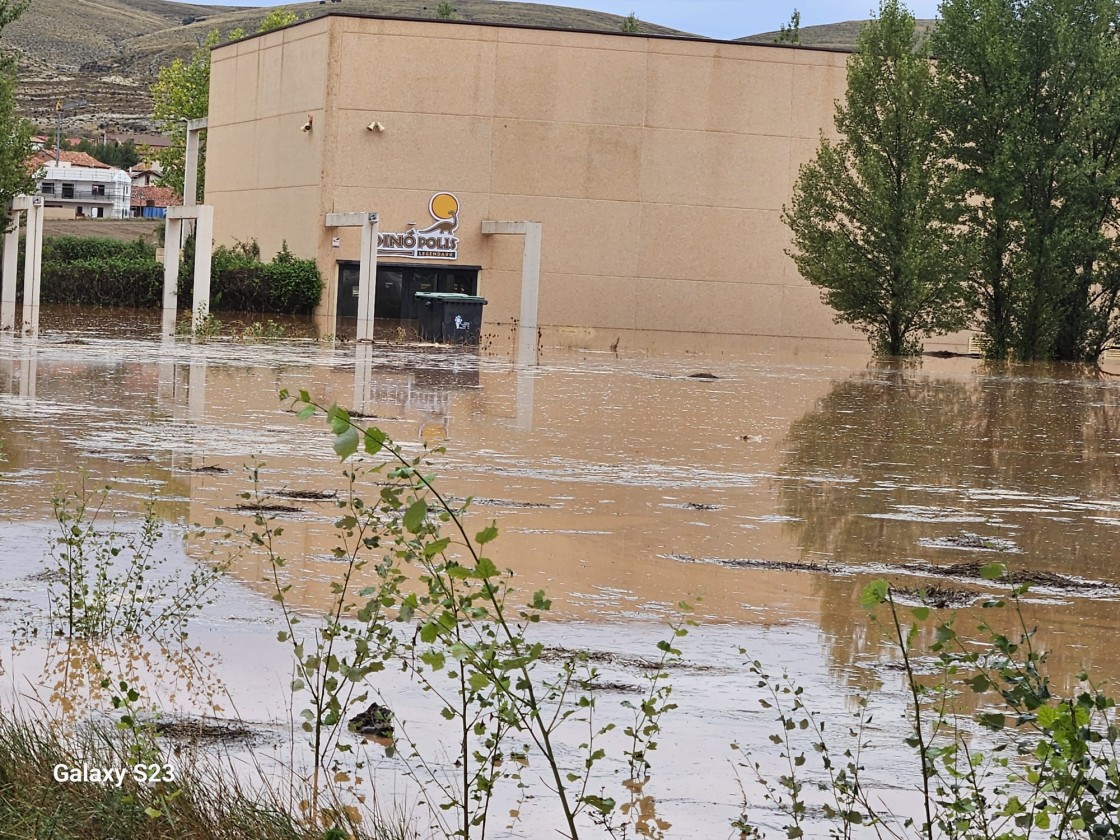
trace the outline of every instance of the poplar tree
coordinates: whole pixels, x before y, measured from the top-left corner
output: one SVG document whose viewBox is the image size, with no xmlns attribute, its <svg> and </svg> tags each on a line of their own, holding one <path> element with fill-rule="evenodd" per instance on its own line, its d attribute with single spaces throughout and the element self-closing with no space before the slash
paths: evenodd
<svg viewBox="0 0 1120 840">
<path fill-rule="evenodd" d="M 170 138 L 171 144 L 156 155 L 162 166 L 161 183 L 174 189 L 182 196 L 185 176 L 186 121 L 208 116 L 211 51 L 222 42 L 221 32 L 211 29 L 188 60 L 178 59 L 159 70 L 156 81 L 150 88 L 153 98 L 153 116 L 157 126 Z M 261 20 L 257 32 L 263 33 L 297 22 L 300 16 L 284 7 L 273 10 Z M 200 138 L 196 201 L 202 202 L 204 194 L 206 146 L 204 131 Z M 245 36 L 245 29 L 239 27 L 229 32 L 228 41 L 239 40 Z"/>
<path fill-rule="evenodd" d="M 151 89 L 153 100 L 153 116 L 157 125 L 170 139 L 171 143 L 156 154 L 162 168 L 161 184 L 175 190 L 179 195 L 183 195 L 185 175 L 186 121 L 207 117 L 210 74 L 210 55 L 212 48 L 220 42 L 221 36 L 217 30 L 211 30 L 188 60 L 176 59 L 169 65 L 161 68 Z M 199 151 L 196 201 L 201 201 L 204 194 L 205 162 L 205 137 L 203 136 Z"/>
<path fill-rule="evenodd" d="M 896 0 L 882 0 L 878 17 L 864 25 L 848 67 L 846 96 L 835 111 L 836 140 L 822 137 L 815 159 L 801 167 L 791 202 L 782 214 L 794 237 L 789 252 L 802 275 L 821 290 L 822 300 L 836 311 L 836 319 L 864 331 L 878 354 L 895 356 L 920 353 L 922 337 L 962 329 L 968 316 L 960 269 L 962 240 L 955 233 L 952 169 L 944 163 L 936 127 L 931 121 L 932 71 L 926 52 L 918 42 L 914 17 Z"/>
<path fill-rule="evenodd" d="M 945 0 L 932 46 L 938 62 L 936 116 L 946 140 L 946 154 L 955 164 L 960 182 L 957 206 L 977 256 L 968 273 L 990 357 L 1041 360 L 1091 361 L 1120 336 L 1120 252 L 1116 246 L 1120 225 L 1120 44 L 1117 40 L 1120 0 Z"/>
</svg>

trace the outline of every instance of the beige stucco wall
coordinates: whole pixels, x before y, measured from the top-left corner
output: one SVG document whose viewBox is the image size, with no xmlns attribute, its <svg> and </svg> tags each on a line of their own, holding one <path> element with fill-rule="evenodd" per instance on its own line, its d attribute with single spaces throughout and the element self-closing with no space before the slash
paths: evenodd
<svg viewBox="0 0 1120 840">
<path fill-rule="evenodd" d="M 320 210 L 323 169 L 323 145 L 329 57 L 329 21 L 319 19 L 217 49 L 212 54 L 205 202 L 215 207 L 215 238 L 217 245 L 257 239 L 266 255 L 278 251 L 285 239 L 293 252 L 305 256 L 314 255 L 323 221 Z M 310 132 L 300 130 L 310 115 L 314 126 Z"/>
<path fill-rule="evenodd" d="M 329 282 L 322 314 L 333 317 L 337 260 L 358 258 L 358 230 L 327 230 L 322 223 L 325 212 L 378 211 L 383 232 L 431 224 L 427 201 L 435 193 L 447 191 L 459 198 L 459 264 L 482 266 L 479 293 L 489 300 L 484 319 L 491 324 L 512 322 L 519 312 L 521 244 L 516 238 L 482 236 L 483 219 L 542 221 L 540 323 L 551 329 L 590 328 L 589 336 L 635 329 L 810 337 L 864 341 L 856 332 L 833 323 L 832 315 L 784 252 L 790 236 L 779 218 L 801 164 L 813 155 L 822 130 L 831 130 L 834 102 L 845 92 L 845 54 L 755 45 L 336 15 L 214 50 L 206 201 L 215 205 L 218 242 L 256 237 L 268 254 L 285 238 L 296 253 L 317 258 Z M 315 117 L 313 132 L 299 131 L 308 112 Z M 366 129 L 373 120 L 385 125 L 384 133 Z"/>
</svg>

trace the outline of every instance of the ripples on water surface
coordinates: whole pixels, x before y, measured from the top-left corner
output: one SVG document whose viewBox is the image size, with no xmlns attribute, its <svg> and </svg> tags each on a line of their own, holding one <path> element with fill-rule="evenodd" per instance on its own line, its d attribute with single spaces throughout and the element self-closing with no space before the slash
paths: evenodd
<svg viewBox="0 0 1120 840">
<path fill-rule="evenodd" d="M 770 730 L 736 650 L 740 644 L 769 655 L 811 685 L 819 707 L 841 711 L 847 691 L 886 680 L 885 703 L 901 703 L 897 678 L 879 670 L 878 640 L 858 606 L 858 592 L 868 578 L 897 570 L 910 587 L 932 582 L 973 593 L 1000 591 L 975 578 L 938 580 L 936 568 L 998 559 L 1020 569 L 1108 585 L 1042 587 L 1030 609 L 1058 672 L 1073 673 L 1084 663 L 1103 678 L 1117 674 L 1120 495 L 1120 381 L 1071 368 L 991 368 L 974 359 L 930 359 L 902 369 L 869 363 L 863 349 L 744 342 L 740 352 L 673 354 L 544 350 L 538 367 L 518 367 L 499 349 L 481 353 L 417 345 L 331 346 L 307 340 L 271 343 L 159 341 L 153 317 L 66 312 L 47 320 L 38 342 L 0 337 L 0 477 L 4 605 L 34 601 L 41 586 L 29 582 L 44 551 L 51 496 L 57 486 L 74 486 L 78 469 L 118 483 L 117 505 L 135 512 L 155 487 L 162 517 L 186 524 L 225 518 L 249 483 L 242 467 L 260 457 L 265 488 L 292 491 L 284 521 L 288 551 L 302 574 L 292 593 L 310 609 L 328 597 L 331 502 L 307 498 L 342 486 L 326 427 L 283 412 L 276 395 L 284 387 L 354 408 L 412 450 L 437 439 L 448 449 L 438 468 L 447 493 L 476 497 L 476 521 L 499 520 L 495 559 L 516 571 L 521 589 L 547 588 L 562 619 L 543 630 L 553 643 L 631 656 L 650 653 L 677 601 L 699 597 L 702 626 L 686 643 L 687 667 L 674 677 L 681 709 L 667 719 L 657 783 L 664 816 L 723 835 L 738 800 L 727 747 L 731 740 L 763 741 Z M 273 652 L 260 656 L 280 677 L 255 676 L 229 688 L 257 720 L 286 721 L 283 651 L 272 645 L 260 566 L 239 565 L 201 635 L 232 662 L 240 642 Z M 884 747 L 884 769 L 900 760 Z"/>
</svg>

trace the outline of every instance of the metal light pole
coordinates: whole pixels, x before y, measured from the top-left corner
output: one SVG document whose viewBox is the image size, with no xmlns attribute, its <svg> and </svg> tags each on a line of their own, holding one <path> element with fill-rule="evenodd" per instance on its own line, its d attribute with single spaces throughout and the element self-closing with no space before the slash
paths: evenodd
<svg viewBox="0 0 1120 840">
<path fill-rule="evenodd" d="M 62 98 L 56 101 L 56 132 L 55 155 L 55 164 L 57 165 L 60 160 L 62 115 L 63 111 L 72 111 L 88 104 L 88 100 L 78 100 L 69 102 L 64 104 Z"/>
</svg>

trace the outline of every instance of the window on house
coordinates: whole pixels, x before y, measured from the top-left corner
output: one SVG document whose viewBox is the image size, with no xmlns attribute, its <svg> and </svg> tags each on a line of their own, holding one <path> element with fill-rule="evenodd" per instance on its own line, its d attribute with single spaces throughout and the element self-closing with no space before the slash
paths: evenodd
<svg viewBox="0 0 1120 840">
<path fill-rule="evenodd" d="M 92 188 L 92 194 L 95 196 L 105 196 L 105 185 L 101 184 L 94 184 Z"/>
<path fill-rule="evenodd" d="M 73 199 L 75 196 L 75 184 L 68 184 L 64 183 L 62 186 L 62 198 Z"/>
<path fill-rule="evenodd" d="M 42 194 L 47 195 L 53 195 L 55 191 L 53 183 L 43 183 L 41 186 L 41 190 Z"/>
</svg>

